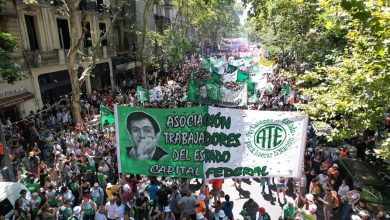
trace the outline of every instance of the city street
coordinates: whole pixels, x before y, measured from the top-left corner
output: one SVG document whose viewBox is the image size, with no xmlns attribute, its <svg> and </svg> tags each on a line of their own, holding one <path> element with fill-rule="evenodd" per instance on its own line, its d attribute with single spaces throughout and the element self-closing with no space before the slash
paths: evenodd
<svg viewBox="0 0 390 220">
<path fill-rule="evenodd" d="M 234 181 L 231 179 L 226 179 L 223 184 L 222 203 L 224 200 L 223 195 L 228 194 L 234 203 L 233 213 L 236 220 L 244 219 L 239 213 L 242 211 L 244 203 L 250 198 L 254 199 L 254 200 L 260 207 L 264 207 L 266 211 L 271 215 L 271 219 L 277 219 L 281 216 L 282 208 L 285 203 L 282 201 L 278 202 L 276 195 L 276 185 L 271 185 L 271 194 L 269 194 L 266 186 L 265 190 L 266 194 L 261 194 L 261 188 L 259 180 L 249 179 L 243 179 L 240 189 L 234 186 Z M 190 189 L 194 192 L 194 195 L 198 195 L 201 184 L 196 183 L 195 179 L 193 179 L 190 184 Z M 292 185 L 287 190 L 286 198 L 292 197 Z M 143 189 L 149 184 L 145 182 L 146 183 L 141 184 L 141 189 Z M 169 185 L 172 183 L 168 182 L 165 184 Z M 210 204 L 211 204 L 213 200 L 211 197 Z M 209 187 L 211 191 L 211 186 L 209 183 Z"/>
</svg>

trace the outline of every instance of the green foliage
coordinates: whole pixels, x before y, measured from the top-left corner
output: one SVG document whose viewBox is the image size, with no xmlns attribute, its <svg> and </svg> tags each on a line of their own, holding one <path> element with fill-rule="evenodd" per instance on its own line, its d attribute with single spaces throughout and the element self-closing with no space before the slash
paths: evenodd
<svg viewBox="0 0 390 220">
<path fill-rule="evenodd" d="M 174 31 L 171 29 L 167 29 L 161 34 L 157 32 L 148 32 L 148 37 L 153 44 L 155 52 L 152 55 L 157 57 L 157 60 L 164 61 L 165 67 L 173 67 L 180 64 L 184 62 L 188 52 L 193 52 L 195 49 L 195 44 L 193 40 L 188 38 L 182 38 L 182 32 Z"/>
<path fill-rule="evenodd" d="M 333 128 L 333 133 L 327 138 L 338 140 L 354 137 L 362 133 L 367 130 L 377 130 L 384 124 L 384 113 L 390 112 L 390 76 L 389 72 L 390 66 L 389 46 L 390 42 L 390 15 L 384 2 L 380 1 L 366 1 L 364 5 L 357 1 L 342 1 L 340 5 L 342 12 L 349 15 L 352 18 L 348 25 L 349 30 L 346 36 L 348 43 L 344 53 L 336 59 L 337 65 L 332 65 L 317 67 L 310 72 L 300 77 L 299 84 L 301 91 L 312 96 L 314 100 L 308 105 L 306 110 L 313 119 L 328 122 Z"/>
<path fill-rule="evenodd" d="M 16 48 L 17 44 L 17 42 L 16 38 L 12 35 L 8 33 L 2 32 L 0 32 L 0 61 L 1 59 L 0 66 L 0 74 L 1 78 L 6 79 L 8 83 L 12 83 L 17 80 L 23 79 L 24 78 L 24 74 L 20 71 L 20 67 L 15 63 L 13 59 L 12 54 Z"/>
<path fill-rule="evenodd" d="M 179 11 L 179 15 L 182 14 L 186 19 L 191 27 L 195 29 L 197 33 L 196 34 L 200 37 L 203 42 L 218 43 L 223 37 L 227 37 L 233 34 L 233 35 L 237 33 L 240 26 L 240 17 L 243 9 L 233 0 L 210 0 L 206 1 L 192 0 L 174 0 L 173 2 Z"/>
<path fill-rule="evenodd" d="M 282 58 L 288 55 L 292 55 L 299 61 L 306 64 L 307 67 L 313 67 L 319 64 L 332 64 L 339 53 L 343 50 L 346 43 L 345 35 L 347 31 L 348 16 L 339 13 L 339 7 L 335 1 L 327 0 L 310 0 L 306 1 L 300 0 L 243 0 L 247 4 L 251 4 L 253 9 L 249 11 L 251 30 L 251 37 L 260 39 L 260 41 L 271 56 Z M 258 33 L 254 34 L 253 28 Z"/>
<path fill-rule="evenodd" d="M 385 139 L 379 142 L 381 143 L 377 144 L 379 145 L 379 148 L 374 152 L 376 153 L 381 156 L 381 157 L 386 159 L 390 158 L 390 132 L 386 133 Z"/>
</svg>

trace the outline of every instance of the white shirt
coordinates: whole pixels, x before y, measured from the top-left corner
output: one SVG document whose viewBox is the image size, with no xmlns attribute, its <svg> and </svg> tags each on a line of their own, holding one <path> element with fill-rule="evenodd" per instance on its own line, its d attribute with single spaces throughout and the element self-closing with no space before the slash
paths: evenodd
<svg viewBox="0 0 390 220">
<path fill-rule="evenodd" d="M 105 207 L 107 211 L 107 217 L 111 219 L 115 219 L 116 214 L 116 210 L 117 206 L 114 202 L 114 204 L 112 204 L 109 202 L 107 202 L 105 206 Z"/>
<path fill-rule="evenodd" d="M 99 212 L 96 212 L 95 219 L 96 220 L 107 220 L 107 217 L 103 214 Z"/>
<path fill-rule="evenodd" d="M 349 191 L 349 186 L 347 185 L 343 185 L 343 184 L 339 187 L 338 191 L 338 195 L 341 197 L 343 197 L 347 191 L 348 193 Z"/>
<path fill-rule="evenodd" d="M 122 204 L 119 206 L 117 206 L 115 214 L 116 219 L 123 220 L 124 220 L 125 208 L 126 207 Z"/>
</svg>

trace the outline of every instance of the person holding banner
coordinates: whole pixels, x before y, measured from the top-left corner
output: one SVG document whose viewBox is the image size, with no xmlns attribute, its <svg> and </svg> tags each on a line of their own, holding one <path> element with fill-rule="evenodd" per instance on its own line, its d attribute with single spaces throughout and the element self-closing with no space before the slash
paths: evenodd
<svg viewBox="0 0 390 220">
<path fill-rule="evenodd" d="M 132 112 L 127 118 L 127 128 L 128 134 L 134 145 L 133 147 L 127 147 L 127 151 L 128 155 L 131 159 L 138 160 L 148 160 L 159 161 L 167 157 L 167 152 L 160 147 L 156 145 L 160 134 L 160 127 L 155 119 L 151 116 L 143 112 Z"/>
</svg>

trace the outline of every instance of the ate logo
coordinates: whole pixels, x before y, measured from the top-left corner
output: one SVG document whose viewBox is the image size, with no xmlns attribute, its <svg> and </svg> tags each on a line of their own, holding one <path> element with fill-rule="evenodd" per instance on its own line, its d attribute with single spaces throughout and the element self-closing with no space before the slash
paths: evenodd
<svg viewBox="0 0 390 220">
<path fill-rule="evenodd" d="M 286 119 L 279 121 L 269 119 L 257 122 L 251 125 L 249 130 L 245 136 L 245 145 L 248 150 L 253 154 L 258 157 L 263 158 L 270 158 L 284 154 L 292 145 L 294 142 L 294 136 L 296 132 L 296 128 L 293 122 Z"/>
<path fill-rule="evenodd" d="M 287 133 L 285 129 L 281 126 L 276 124 L 269 124 L 261 127 L 257 130 L 254 136 L 254 142 L 256 146 L 265 150 L 271 150 L 277 148 L 283 144 L 286 139 L 287 135 Z"/>
</svg>

